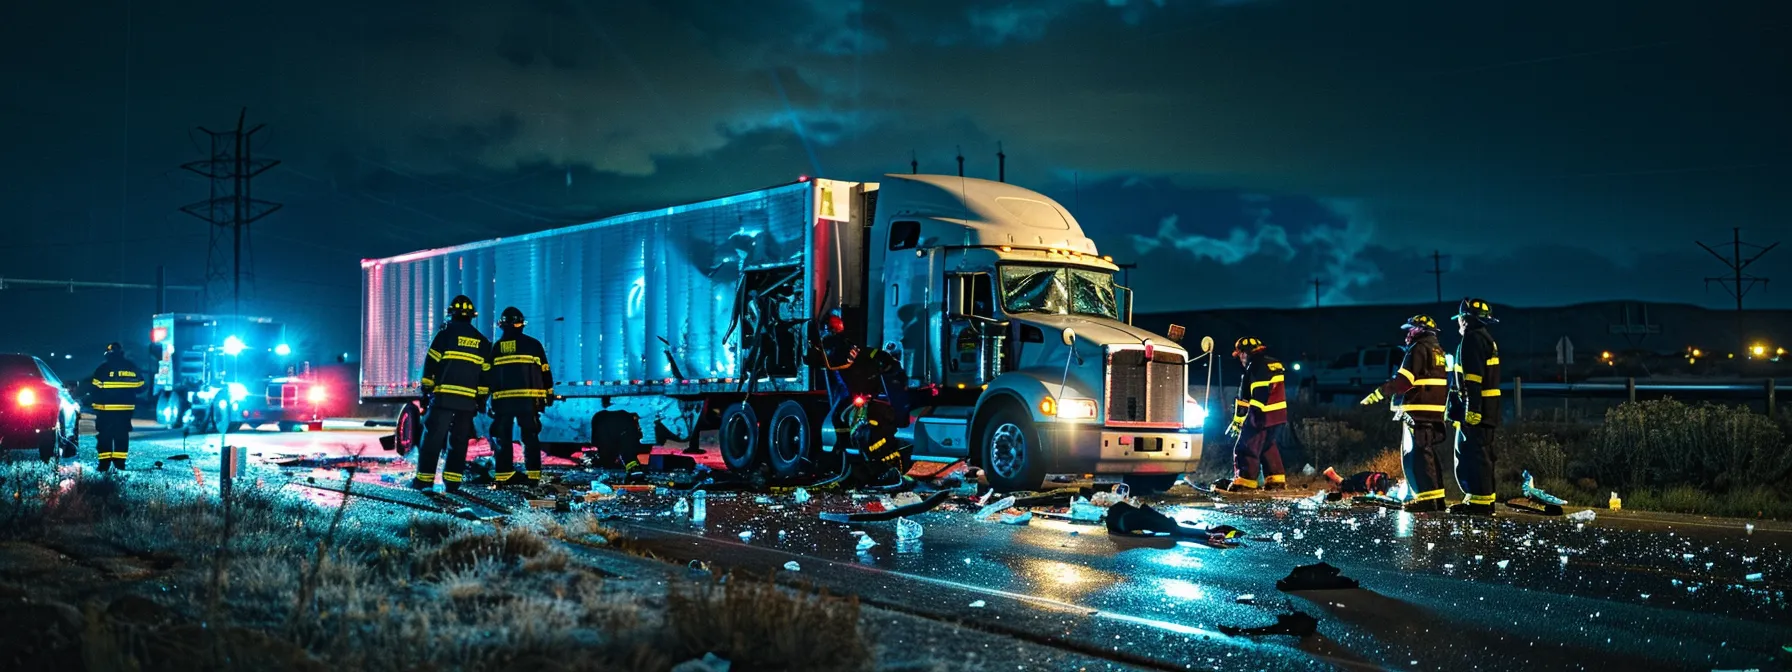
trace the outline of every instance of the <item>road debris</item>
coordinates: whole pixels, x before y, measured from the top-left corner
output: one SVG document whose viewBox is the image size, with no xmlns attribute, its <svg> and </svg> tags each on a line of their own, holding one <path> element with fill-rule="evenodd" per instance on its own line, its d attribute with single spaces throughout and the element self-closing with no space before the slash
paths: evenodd
<svg viewBox="0 0 1792 672">
<path fill-rule="evenodd" d="M 857 552 L 865 552 L 879 544 L 868 535 L 860 535 L 856 547 Z"/>
<path fill-rule="evenodd" d="M 987 606 L 986 601 L 982 600 L 977 600 L 970 603 L 969 606 L 971 608 L 983 608 Z"/>
<path fill-rule="evenodd" d="M 1341 575 L 1341 570 L 1327 563 L 1322 562 L 1315 564 L 1298 566 L 1285 578 L 1277 581 L 1277 589 L 1286 592 L 1313 590 L 1330 590 L 1359 588 L 1359 583 L 1355 580 Z"/>
<path fill-rule="evenodd" d="M 896 521 L 897 538 L 898 542 L 911 542 L 920 539 L 923 535 L 924 530 L 921 524 L 905 518 L 901 518 Z"/>
<path fill-rule="evenodd" d="M 1585 509 L 1566 516 L 1568 520 L 1583 523 L 1595 521 L 1596 516 L 1595 510 L 1590 509 Z"/>
<path fill-rule="evenodd" d="M 894 520 L 933 510 L 942 504 L 953 494 L 949 491 L 939 491 L 930 494 L 915 503 L 890 509 L 881 505 L 873 507 L 868 505 L 863 511 L 850 513 L 842 512 L 820 512 L 819 517 L 824 521 L 849 523 L 858 522 L 872 522 Z"/>
<path fill-rule="evenodd" d="M 1255 602 L 1255 598 L 1254 594 L 1242 594 L 1235 597 L 1235 602 L 1241 604 L 1252 604 Z"/>
<path fill-rule="evenodd" d="M 792 560 L 785 563 L 783 567 L 786 571 L 797 572 L 801 572 L 801 565 L 796 561 Z"/>
</svg>

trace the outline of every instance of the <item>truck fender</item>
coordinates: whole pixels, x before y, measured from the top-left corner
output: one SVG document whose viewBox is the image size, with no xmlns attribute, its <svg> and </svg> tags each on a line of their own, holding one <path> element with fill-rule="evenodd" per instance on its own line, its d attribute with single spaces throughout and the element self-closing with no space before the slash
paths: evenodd
<svg viewBox="0 0 1792 672">
<path fill-rule="evenodd" d="M 1050 419 L 1040 410 L 1039 401 L 1050 395 L 1056 400 L 1061 372 L 1054 374 L 1044 371 L 1022 370 L 1003 373 L 990 382 L 979 397 L 967 428 L 968 438 L 974 444 L 977 440 L 976 433 L 995 404 L 1005 401 L 1016 403 L 1027 409 L 1030 417 L 1037 423 L 1043 423 Z M 1078 388 L 1073 378 L 1065 388 L 1066 395 L 1095 397 Z"/>
</svg>

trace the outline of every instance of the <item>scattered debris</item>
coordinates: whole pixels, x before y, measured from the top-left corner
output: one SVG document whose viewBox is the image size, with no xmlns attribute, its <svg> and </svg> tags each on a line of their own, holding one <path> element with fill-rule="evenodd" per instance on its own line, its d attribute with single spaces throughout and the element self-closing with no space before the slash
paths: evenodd
<svg viewBox="0 0 1792 672">
<path fill-rule="evenodd" d="M 739 538 L 745 542 L 749 542 L 754 535 L 753 530 L 746 530 L 739 533 Z"/>
<path fill-rule="evenodd" d="M 801 504 L 808 502 L 813 498 L 805 488 L 797 487 L 793 494 L 793 499 L 796 503 Z"/>
<path fill-rule="evenodd" d="M 1745 580 L 1752 582 L 1759 582 L 1764 580 L 1764 574 L 1758 572 L 1745 575 Z"/>
<path fill-rule="evenodd" d="M 169 456 L 165 459 L 169 461 L 184 461 L 190 459 L 190 455 L 182 453 L 184 454 L 177 454 Z"/>
<path fill-rule="evenodd" d="M 721 658 L 712 652 L 706 654 L 700 659 L 692 659 L 679 664 L 671 668 L 671 672 L 730 672 L 731 662 Z"/>
<path fill-rule="evenodd" d="M 672 513 L 677 516 L 682 517 L 687 516 L 690 511 L 690 506 L 689 501 L 681 497 L 674 505 L 672 509 Z"/>
<path fill-rule="evenodd" d="M 1754 524 L 1750 523 L 1745 523 L 1745 534 L 1751 535 L 1755 528 Z"/>
<path fill-rule="evenodd" d="M 1558 506 L 1568 505 L 1567 501 L 1543 491 L 1534 485 L 1534 479 L 1530 471 L 1526 470 L 1522 472 L 1522 491 L 1525 496 L 1542 504 L 1552 504 Z"/>
<path fill-rule="evenodd" d="M 792 560 L 785 563 L 783 567 L 786 571 L 797 572 L 801 571 L 801 565 L 796 561 Z"/>
<path fill-rule="evenodd" d="M 1304 638 L 1316 632 L 1317 620 L 1313 617 L 1302 612 L 1295 611 L 1285 614 L 1277 615 L 1275 625 L 1245 628 L 1234 626 L 1219 626 L 1219 631 L 1227 635 L 1233 636 L 1288 635 Z"/>
<path fill-rule="evenodd" d="M 832 512 L 823 512 L 818 515 L 822 520 L 845 523 L 856 522 L 871 522 L 893 520 L 933 510 L 945 502 L 951 495 L 951 491 L 938 491 L 913 504 L 893 508 L 877 507 L 875 511 L 868 505 L 865 511 L 854 513 Z"/>
<path fill-rule="evenodd" d="M 857 552 L 865 552 L 879 544 L 868 535 L 860 535 L 856 547 Z"/>
<path fill-rule="evenodd" d="M 1235 597 L 1235 602 L 1241 604 L 1253 604 L 1255 600 L 1254 594 L 1242 594 Z"/>
<path fill-rule="evenodd" d="M 981 507 L 973 517 L 980 522 L 989 522 L 993 520 L 998 513 L 1014 507 L 1017 499 L 1011 495 L 993 503 L 988 504 Z"/>
<path fill-rule="evenodd" d="M 1615 491 L 1610 493 L 1610 497 L 1608 501 L 1608 508 L 1611 510 L 1618 510 L 1622 509 L 1622 500 Z"/>
<path fill-rule="evenodd" d="M 1078 497 L 1072 500 L 1069 513 L 1070 519 L 1075 522 L 1098 522 L 1106 515 L 1106 509 L 1095 505 L 1086 498 Z"/>
<path fill-rule="evenodd" d="M 975 608 L 982 608 L 986 607 L 986 601 L 982 600 L 977 600 L 970 603 L 968 607 Z"/>
<path fill-rule="evenodd" d="M 1324 562 L 1315 564 L 1298 566 L 1285 578 L 1277 581 L 1277 589 L 1286 592 L 1310 590 L 1328 590 L 1357 588 L 1360 584 L 1355 580 L 1341 575 L 1341 570 Z"/>
<path fill-rule="evenodd" d="M 908 542 L 920 539 L 923 535 L 924 530 L 921 524 L 905 518 L 901 518 L 896 521 L 897 535 L 898 542 Z"/>
</svg>

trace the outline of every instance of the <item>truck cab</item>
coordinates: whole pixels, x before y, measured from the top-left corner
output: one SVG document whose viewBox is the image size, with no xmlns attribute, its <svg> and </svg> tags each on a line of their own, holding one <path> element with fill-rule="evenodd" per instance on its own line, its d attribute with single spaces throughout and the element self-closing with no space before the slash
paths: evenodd
<svg viewBox="0 0 1792 672">
<path fill-rule="evenodd" d="M 308 363 L 292 361 L 294 353 L 285 340 L 285 326 L 268 318 L 187 314 L 160 314 L 152 317 L 151 340 L 156 363 L 151 394 L 157 421 L 169 429 L 188 428 L 201 433 L 252 428 L 273 422 L 282 432 L 321 422 L 320 409 L 330 395 L 324 384 L 310 376 Z"/>
<path fill-rule="evenodd" d="M 866 185 L 871 226 L 865 240 L 871 283 L 864 303 L 868 340 L 897 354 L 913 388 L 931 392 L 915 396 L 914 423 L 903 432 L 920 458 L 966 459 L 983 467 L 990 481 L 1002 490 L 1037 488 L 1050 473 L 1112 474 L 1160 487 L 1196 467 L 1202 451 L 1202 410 L 1187 393 L 1189 350 L 1165 337 L 1131 325 L 1131 290 L 1115 283 L 1116 264 L 1100 254 L 1070 213 L 1049 197 L 1006 183 L 939 175 L 889 175 L 883 183 Z"/>
</svg>

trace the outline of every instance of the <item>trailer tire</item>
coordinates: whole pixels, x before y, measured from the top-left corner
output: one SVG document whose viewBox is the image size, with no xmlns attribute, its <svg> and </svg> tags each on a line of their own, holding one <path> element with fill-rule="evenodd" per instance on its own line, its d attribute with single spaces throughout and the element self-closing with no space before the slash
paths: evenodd
<svg viewBox="0 0 1792 672">
<path fill-rule="evenodd" d="M 764 428 L 754 407 L 747 402 L 738 402 L 731 405 L 723 414 L 719 436 L 719 446 L 724 462 L 730 470 L 745 471 L 753 469 L 764 459 Z"/>
<path fill-rule="evenodd" d="M 396 452 L 403 456 L 410 457 L 420 444 L 423 432 L 423 411 L 421 403 L 413 400 L 404 402 L 399 411 L 395 425 L 393 446 Z"/>
<path fill-rule="evenodd" d="M 978 454 L 989 484 L 998 491 L 1007 492 L 1038 489 L 1045 479 L 1044 461 L 1039 453 L 1042 447 L 1033 421 L 1023 409 L 1012 403 L 1005 403 L 992 413 L 978 431 Z"/>
<path fill-rule="evenodd" d="M 780 477 L 794 477 L 805 471 L 814 472 L 822 469 L 818 459 L 820 451 L 820 437 L 816 417 L 809 406 L 797 400 L 785 400 L 777 406 L 767 427 L 766 457 L 775 474 Z"/>
</svg>

